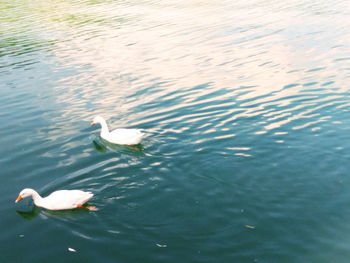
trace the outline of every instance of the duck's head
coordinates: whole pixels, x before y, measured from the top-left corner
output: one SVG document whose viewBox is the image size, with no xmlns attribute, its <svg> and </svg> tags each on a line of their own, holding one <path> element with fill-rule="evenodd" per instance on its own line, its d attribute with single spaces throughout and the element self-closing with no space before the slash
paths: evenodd
<svg viewBox="0 0 350 263">
<path fill-rule="evenodd" d="M 91 122 L 91 126 L 95 125 L 95 124 L 104 122 L 104 121 L 103 117 L 99 116 L 95 116 L 97 117 L 94 117 L 93 121 Z"/>
<path fill-rule="evenodd" d="M 17 203 L 23 199 L 32 195 L 33 194 L 33 190 L 29 188 L 25 188 L 27 189 L 23 189 L 20 193 L 15 201 L 15 203 Z"/>
</svg>

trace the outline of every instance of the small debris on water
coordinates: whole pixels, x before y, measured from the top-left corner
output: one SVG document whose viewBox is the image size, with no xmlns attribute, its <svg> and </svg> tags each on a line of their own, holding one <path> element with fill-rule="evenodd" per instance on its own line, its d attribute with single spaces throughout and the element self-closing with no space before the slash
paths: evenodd
<svg viewBox="0 0 350 263">
<path fill-rule="evenodd" d="M 247 225 L 245 225 L 245 227 L 251 229 L 255 229 L 255 226 Z"/>
<path fill-rule="evenodd" d="M 90 211 L 98 211 L 99 209 L 95 206 L 87 206 L 86 208 Z"/>
<path fill-rule="evenodd" d="M 156 243 L 157 246 L 162 248 L 167 247 L 167 245 L 157 244 Z"/>
<path fill-rule="evenodd" d="M 23 238 L 25 236 L 22 234 L 20 234 L 19 237 Z"/>
</svg>

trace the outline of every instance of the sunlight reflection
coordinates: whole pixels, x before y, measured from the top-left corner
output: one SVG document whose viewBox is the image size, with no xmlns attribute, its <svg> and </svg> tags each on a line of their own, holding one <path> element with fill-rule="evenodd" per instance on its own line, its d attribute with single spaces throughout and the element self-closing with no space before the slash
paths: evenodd
<svg viewBox="0 0 350 263">
<path fill-rule="evenodd" d="M 334 48 L 334 43 L 327 41 L 320 41 L 319 37 L 328 38 L 319 34 L 320 28 L 324 28 L 324 22 L 322 18 L 317 21 L 308 18 L 298 19 L 294 17 L 295 13 L 292 9 L 285 8 L 266 16 L 267 6 L 263 4 L 255 6 L 256 0 L 244 4 L 239 2 L 221 1 L 213 3 L 205 3 L 201 1 L 168 3 L 153 2 L 139 5 L 125 5 L 108 1 L 92 8 L 83 2 L 77 3 L 74 13 L 67 3 L 61 7 L 52 6 L 51 2 L 42 5 L 42 10 L 55 10 L 54 15 L 47 11 L 41 13 L 47 33 L 54 31 L 58 39 L 63 36 L 70 41 L 56 41 L 52 52 L 54 56 L 54 71 L 64 71 L 68 73 L 61 77 L 54 89 L 56 102 L 65 102 L 70 105 L 62 110 L 62 118 L 69 119 L 78 118 L 88 122 L 92 116 L 103 113 L 106 118 L 117 118 L 120 126 L 159 120 L 163 125 L 171 119 L 174 122 L 183 122 L 189 125 L 204 122 L 212 116 L 217 116 L 220 120 L 209 127 L 207 133 L 214 127 L 226 128 L 241 118 L 259 117 L 261 124 L 265 122 L 264 127 L 257 127 L 253 134 L 262 134 L 266 131 L 279 128 L 297 120 L 308 122 L 295 126 L 305 128 L 322 121 L 315 112 L 322 107 L 320 97 L 319 84 L 311 79 L 315 73 L 320 78 L 332 81 L 326 70 L 336 65 L 324 51 L 333 47 L 332 56 L 341 52 L 341 48 Z M 179 101 L 165 109 L 153 107 L 146 113 L 138 109 L 147 104 L 155 104 L 159 100 L 173 101 L 172 99 Z M 231 10 L 243 7 L 255 13 L 255 19 L 246 20 L 242 14 Z M 305 20 L 309 21 L 308 28 L 311 36 L 305 36 L 302 44 L 297 38 L 304 26 Z M 300 98 L 311 100 L 308 106 L 297 105 Z M 171 113 L 185 107 L 188 111 L 180 116 Z M 342 28 L 341 20 L 334 20 L 333 26 Z M 190 107 L 202 107 L 202 111 L 193 112 Z M 308 94 L 305 89 L 314 89 L 318 92 Z M 321 46 L 314 48 L 315 37 Z M 59 134 L 51 136 L 60 136 L 68 131 L 62 130 Z M 185 131 L 190 127 L 180 127 L 179 131 Z M 333 39 L 338 44 L 340 39 Z M 313 104 L 315 109 L 308 109 Z M 232 17 L 232 11 L 237 16 Z"/>
</svg>

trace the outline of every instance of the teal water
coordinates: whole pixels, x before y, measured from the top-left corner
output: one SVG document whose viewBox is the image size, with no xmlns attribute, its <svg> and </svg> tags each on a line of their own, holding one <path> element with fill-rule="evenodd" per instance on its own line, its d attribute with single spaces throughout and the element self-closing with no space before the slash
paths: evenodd
<svg viewBox="0 0 350 263">
<path fill-rule="evenodd" d="M 350 86 L 350 7 L 347 1 L 291 1 L 287 3 L 275 1 L 117 1 L 35 1 L 3 0 L 0 4 L 0 168 L 0 230 L 0 262 L 294 262 L 349 262 L 350 252 Z M 60 189 L 79 189 L 93 192 L 96 196 L 88 203 L 99 208 L 96 212 L 75 210 L 54 212 L 33 207 L 33 203 L 27 199 L 15 205 L 17 194 L 25 187 L 35 188 L 43 196 Z M 126 127 L 143 129 L 147 135 L 139 148 L 109 146 L 99 138 L 99 129 L 89 125 L 96 114 L 104 115 L 111 128 Z"/>
</svg>

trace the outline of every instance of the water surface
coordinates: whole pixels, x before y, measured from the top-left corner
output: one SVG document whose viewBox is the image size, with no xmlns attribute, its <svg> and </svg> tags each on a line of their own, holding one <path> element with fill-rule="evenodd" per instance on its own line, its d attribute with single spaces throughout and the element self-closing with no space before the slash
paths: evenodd
<svg viewBox="0 0 350 263">
<path fill-rule="evenodd" d="M 7 262 L 330 262 L 347 262 L 350 255 L 350 179 L 349 175 L 350 141 L 350 39 L 349 6 L 347 1 L 290 1 L 286 3 L 275 1 L 165 1 L 6 1 L 0 1 L 0 111 L 2 127 L 0 131 L 1 205 L 0 262 Z M 17 194 L 24 187 L 32 187 L 44 196 L 58 189 L 78 189 L 92 191 L 95 195 L 90 204 L 99 207 L 98 212 L 78 211 L 49 211 L 34 207 L 30 199 L 14 205 Z M 89 125 L 96 114 L 104 115 L 111 128 L 126 127 L 144 129 L 146 136 L 142 144 L 136 148 L 108 145 L 100 139 L 98 129 Z"/>
</svg>

